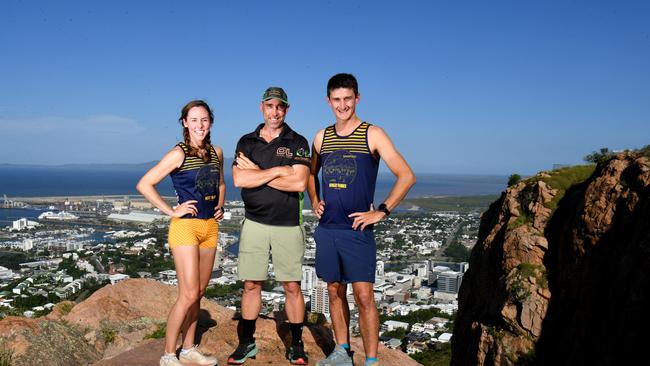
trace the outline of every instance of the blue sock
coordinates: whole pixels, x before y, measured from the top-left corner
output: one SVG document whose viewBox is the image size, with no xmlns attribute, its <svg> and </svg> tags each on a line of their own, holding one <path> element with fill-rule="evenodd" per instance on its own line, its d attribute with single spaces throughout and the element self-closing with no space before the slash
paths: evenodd
<svg viewBox="0 0 650 366">
<path fill-rule="evenodd" d="M 366 357 L 365 364 L 367 366 L 374 365 L 372 364 L 378 363 L 378 358 L 374 357 Z"/>
<path fill-rule="evenodd" d="M 340 344 L 340 346 L 349 351 L 351 348 L 349 344 L 347 343 L 343 343 L 345 344 Z"/>
</svg>

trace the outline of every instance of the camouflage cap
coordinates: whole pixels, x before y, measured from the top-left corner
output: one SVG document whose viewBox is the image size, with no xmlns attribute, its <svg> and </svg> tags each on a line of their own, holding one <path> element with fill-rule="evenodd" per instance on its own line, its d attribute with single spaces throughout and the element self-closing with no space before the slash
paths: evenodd
<svg viewBox="0 0 650 366">
<path fill-rule="evenodd" d="M 270 99 L 278 99 L 280 100 L 287 105 L 289 105 L 287 95 L 283 89 L 279 87 L 270 87 L 268 88 L 267 88 L 262 97 L 262 102 L 266 101 Z"/>
</svg>

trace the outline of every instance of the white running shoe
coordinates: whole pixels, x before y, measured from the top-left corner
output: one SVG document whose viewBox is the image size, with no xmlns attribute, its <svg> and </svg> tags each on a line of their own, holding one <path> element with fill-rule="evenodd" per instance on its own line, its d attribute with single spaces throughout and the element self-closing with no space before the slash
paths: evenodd
<svg viewBox="0 0 650 366">
<path fill-rule="evenodd" d="M 199 352 L 195 344 L 188 352 L 181 352 L 181 355 L 179 357 L 180 361 L 184 363 L 194 363 L 202 365 L 217 365 L 217 360 L 215 357 L 203 355 L 201 352 Z"/>
<path fill-rule="evenodd" d="M 160 358 L 159 365 L 162 366 L 184 366 L 177 358 L 175 354 L 171 353 L 172 354 L 165 354 Z"/>
</svg>

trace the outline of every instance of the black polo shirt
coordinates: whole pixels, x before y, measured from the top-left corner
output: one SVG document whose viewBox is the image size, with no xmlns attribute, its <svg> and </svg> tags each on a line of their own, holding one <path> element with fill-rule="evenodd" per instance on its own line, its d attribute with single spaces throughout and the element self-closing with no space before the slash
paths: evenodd
<svg viewBox="0 0 650 366">
<path fill-rule="evenodd" d="M 260 124 L 254 132 L 244 135 L 239 141 L 236 148 L 235 157 L 241 152 L 262 169 L 266 169 L 278 166 L 301 164 L 310 167 L 310 151 L 308 141 L 301 135 L 293 131 L 285 122 L 284 126 L 279 136 L 270 142 L 266 142 L 260 135 L 260 131 L 264 124 Z M 302 223 L 302 208 L 303 192 L 290 192 L 280 191 L 265 184 L 255 188 L 242 188 L 242 196 L 245 206 L 245 217 L 259 223 L 270 225 L 287 226 L 296 226 Z"/>
</svg>

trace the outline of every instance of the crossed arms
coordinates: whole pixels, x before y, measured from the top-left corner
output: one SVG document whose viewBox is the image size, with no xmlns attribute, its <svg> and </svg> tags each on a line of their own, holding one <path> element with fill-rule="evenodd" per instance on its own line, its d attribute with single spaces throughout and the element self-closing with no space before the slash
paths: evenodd
<svg viewBox="0 0 650 366">
<path fill-rule="evenodd" d="M 309 176 L 309 167 L 305 165 L 299 164 L 272 167 L 267 169 L 262 169 L 248 158 L 243 153 L 239 152 L 236 157 L 236 165 L 233 165 L 233 175 L 234 185 L 239 188 L 255 188 L 266 184 L 270 187 L 287 192 L 302 192 L 306 189 Z"/>
</svg>

